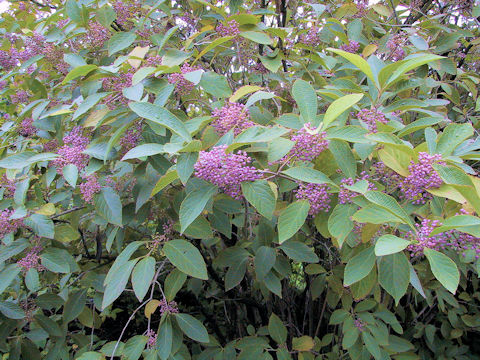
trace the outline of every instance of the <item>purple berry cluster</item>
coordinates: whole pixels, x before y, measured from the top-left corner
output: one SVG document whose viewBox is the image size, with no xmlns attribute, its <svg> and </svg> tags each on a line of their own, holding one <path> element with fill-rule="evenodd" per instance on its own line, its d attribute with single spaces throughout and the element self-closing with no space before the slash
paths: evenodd
<svg viewBox="0 0 480 360">
<path fill-rule="evenodd" d="M 109 175 L 104 178 L 104 181 L 106 185 L 111 187 L 112 188 L 118 193 L 125 193 L 130 194 L 133 189 L 136 183 L 136 178 L 131 175 L 133 174 L 129 173 L 118 178 L 114 178 L 114 177 Z"/>
<path fill-rule="evenodd" d="M 262 64 L 264 63 L 259 62 L 254 65 L 253 70 L 256 73 L 262 75 L 268 74 L 270 71 Z"/>
<path fill-rule="evenodd" d="M 33 125 L 34 120 L 30 117 L 26 117 L 28 118 L 23 119 L 20 125 L 19 134 L 25 137 L 28 137 L 36 134 L 37 133 L 37 129 Z"/>
<path fill-rule="evenodd" d="M 148 337 L 147 342 L 147 347 L 150 348 L 150 349 L 155 347 L 156 345 L 157 337 L 157 333 L 151 329 L 147 331 L 146 336 Z"/>
<path fill-rule="evenodd" d="M 113 3 L 113 8 L 117 14 L 116 21 L 122 28 L 126 30 L 130 30 L 134 25 L 133 21 L 138 15 L 142 15 L 143 12 L 141 3 L 138 1 L 120 1 L 120 0 Z"/>
<path fill-rule="evenodd" d="M 6 209 L 0 212 L 0 239 L 1 239 L 6 235 L 10 233 L 14 232 L 23 225 L 23 220 L 21 219 L 11 219 L 10 217 L 12 216 L 14 212 L 13 210 Z"/>
<path fill-rule="evenodd" d="M 461 232 L 455 229 L 452 229 L 435 235 L 431 235 L 432 231 L 436 228 L 443 225 L 440 221 L 423 218 L 420 224 L 415 224 L 417 230 L 416 233 L 409 231 L 406 236 L 414 241 L 407 248 L 411 253 L 411 257 L 423 256 L 424 247 L 439 251 L 444 250 L 452 250 L 465 256 L 467 250 L 473 250 L 475 254 L 476 259 L 480 258 L 480 239 L 472 235 Z"/>
<path fill-rule="evenodd" d="M 110 36 L 110 31 L 102 25 L 96 21 L 92 20 L 88 23 L 87 32 L 81 40 L 89 48 L 93 50 L 102 48 L 107 41 L 109 40 Z"/>
<path fill-rule="evenodd" d="M 183 75 L 184 74 L 198 70 L 200 68 L 196 66 L 191 66 L 187 63 L 184 63 L 181 68 L 181 73 L 173 73 L 168 76 L 168 82 L 175 85 L 175 92 L 181 96 L 187 95 L 194 89 L 195 85 L 190 81 L 186 79 Z"/>
<path fill-rule="evenodd" d="M 350 39 L 348 44 L 342 44 L 340 47 L 341 50 L 352 53 L 357 53 L 360 48 L 360 44 L 357 41 L 351 40 Z"/>
<path fill-rule="evenodd" d="M 372 164 L 373 173 L 372 174 L 372 180 L 377 181 L 385 185 L 387 192 L 391 192 L 397 189 L 400 184 L 401 180 L 401 176 L 389 168 L 385 166 L 384 162 L 379 161 Z"/>
<path fill-rule="evenodd" d="M 359 195 L 359 194 L 346 188 L 345 186 L 352 186 L 358 182 L 362 180 L 368 180 L 368 190 L 376 190 L 375 184 L 369 181 L 370 177 L 369 174 L 363 171 L 358 179 L 349 178 L 345 178 L 341 180 L 340 186 L 340 190 L 338 196 L 338 202 L 341 204 L 348 204 L 353 202 L 353 198 Z"/>
<path fill-rule="evenodd" d="M 168 313 L 172 314 L 177 313 L 179 312 L 178 307 L 176 302 L 174 301 L 167 302 L 167 301 L 164 297 L 160 302 L 159 307 L 160 305 L 160 312 L 162 316 L 164 313 Z"/>
<path fill-rule="evenodd" d="M 319 34 L 319 29 L 316 25 L 312 25 L 308 30 L 306 34 L 305 34 L 301 37 L 301 41 L 304 45 L 312 47 L 317 47 L 321 42 Z"/>
<path fill-rule="evenodd" d="M 3 197 L 13 197 L 14 194 L 16 189 L 16 182 L 17 181 L 8 179 L 6 175 L 4 173 L 3 175 L 0 179 L 0 187 L 4 189 Z"/>
<path fill-rule="evenodd" d="M 306 123 L 303 128 L 297 131 L 291 136 L 291 140 L 295 142 L 295 144 L 289 152 L 281 161 L 303 161 L 307 162 L 311 161 L 321 154 L 328 146 L 328 142 L 325 138 L 326 136 L 326 132 L 322 132 L 317 134 L 310 134 L 306 129 L 313 130 L 314 128 L 310 123 Z"/>
<path fill-rule="evenodd" d="M 73 164 L 77 167 L 79 171 L 86 167 L 89 159 L 89 156 L 83 153 L 89 143 L 89 138 L 82 136 L 82 128 L 78 126 L 72 129 L 70 133 L 63 138 L 64 145 L 58 149 L 57 154 L 60 156 L 53 160 L 53 165 L 57 168 L 57 172 L 61 174 L 63 167 L 69 164 Z"/>
<path fill-rule="evenodd" d="M 159 55 L 151 55 L 153 56 L 149 56 L 146 60 L 145 58 L 145 65 L 151 67 L 158 67 L 162 62 L 162 57 Z"/>
<path fill-rule="evenodd" d="M 364 332 L 366 327 L 366 323 L 362 320 L 360 318 L 356 317 L 354 320 L 354 325 L 360 332 Z"/>
<path fill-rule="evenodd" d="M 368 129 L 371 133 L 375 133 L 378 131 L 377 126 L 378 123 L 387 124 L 389 120 L 386 118 L 384 113 L 375 109 L 363 109 L 359 111 L 356 115 L 357 119 L 366 125 Z"/>
<path fill-rule="evenodd" d="M 27 103 L 30 97 L 29 93 L 27 91 L 23 90 L 19 90 L 15 92 L 17 93 L 11 95 L 11 99 L 10 99 L 12 104 L 23 104 Z"/>
<path fill-rule="evenodd" d="M 296 199 L 301 200 L 308 200 L 309 204 L 310 204 L 309 215 L 313 216 L 317 215 L 321 211 L 327 212 L 330 210 L 330 206 L 331 198 L 328 192 L 330 188 L 327 184 L 323 184 L 305 183 L 300 182 L 298 188 L 295 192 Z"/>
<path fill-rule="evenodd" d="M 406 41 L 405 37 L 403 35 L 399 34 L 394 34 L 388 41 L 386 45 L 386 46 L 390 51 L 388 58 L 395 62 L 395 61 L 399 61 L 403 59 L 404 58 L 406 54 L 404 48 Z"/>
<path fill-rule="evenodd" d="M 357 8 L 357 12 L 355 15 L 355 17 L 359 18 L 364 17 L 367 13 L 368 12 L 369 0 L 355 0 L 354 2 Z"/>
<path fill-rule="evenodd" d="M 86 182 L 80 184 L 80 190 L 83 199 L 86 203 L 93 204 L 93 201 L 94 195 L 100 192 L 102 187 L 101 186 L 96 175 L 90 175 L 92 176 L 88 176 Z"/>
<path fill-rule="evenodd" d="M 127 152 L 133 148 L 138 145 L 139 141 L 141 141 L 142 137 L 143 123 L 140 121 L 136 121 L 134 125 L 127 130 L 119 142 L 121 147 L 120 156 L 124 156 Z"/>
<path fill-rule="evenodd" d="M 241 183 L 245 181 L 253 181 L 258 179 L 262 176 L 255 167 L 249 166 L 252 160 L 244 151 L 238 151 L 236 154 L 232 153 L 226 153 L 227 145 L 213 147 L 210 151 L 201 151 L 198 160 L 194 166 L 195 172 L 195 176 L 216 185 L 227 194 L 236 199 L 240 199 L 242 195 L 241 190 Z"/>
<path fill-rule="evenodd" d="M 425 152 L 420 152 L 418 155 L 418 162 L 416 163 L 412 161 L 408 168 L 410 175 L 405 178 L 400 184 L 400 188 L 402 193 L 401 196 L 406 199 L 411 201 L 415 204 L 425 204 L 427 200 L 431 199 L 432 195 L 427 192 L 427 189 L 440 187 L 443 183 L 440 177 L 433 167 L 434 164 L 445 165 L 440 154 L 431 155 Z"/>
<path fill-rule="evenodd" d="M 45 268 L 40 262 L 40 258 L 39 253 L 41 252 L 42 248 L 41 246 L 34 246 L 23 258 L 17 261 L 17 266 L 21 267 L 22 271 L 26 273 L 28 270 L 33 269 L 31 268 L 38 270 L 36 271 L 41 271 L 45 270 Z"/>
<path fill-rule="evenodd" d="M 216 31 L 220 37 L 231 36 L 236 36 L 240 34 L 239 25 L 237 21 L 233 20 L 226 22 L 226 24 L 220 23 L 216 26 Z"/>
<path fill-rule="evenodd" d="M 214 118 L 212 125 L 217 133 L 220 137 L 232 129 L 233 129 L 235 136 L 239 134 L 244 130 L 255 125 L 250 119 L 249 112 L 247 108 L 243 104 L 237 103 L 229 103 L 222 107 L 223 108 L 218 108 L 213 111 L 212 115 Z"/>
<path fill-rule="evenodd" d="M 127 72 L 119 74 L 118 76 L 114 77 L 105 78 L 102 83 L 103 89 L 107 91 L 111 91 L 114 93 L 109 95 L 104 99 L 104 103 L 111 109 L 114 109 L 119 103 L 124 105 L 128 104 L 128 99 L 123 96 L 122 90 L 132 86 L 132 80 L 135 69 L 131 67 Z"/>
</svg>

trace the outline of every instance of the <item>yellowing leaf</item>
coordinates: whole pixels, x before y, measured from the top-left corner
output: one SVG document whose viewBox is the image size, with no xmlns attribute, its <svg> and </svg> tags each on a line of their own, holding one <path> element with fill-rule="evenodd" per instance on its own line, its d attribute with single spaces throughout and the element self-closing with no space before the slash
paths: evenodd
<svg viewBox="0 0 480 360">
<path fill-rule="evenodd" d="M 140 66 L 142 61 L 149 50 L 149 46 L 143 47 L 137 46 L 127 55 L 131 58 L 127 61 L 132 67 L 137 68 Z"/>
<path fill-rule="evenodd" d="M 314 342 L 312 338 L 309 336 L 304 336 L 297 338 L 293 338 L 292 342 L 292 346 L 294 350 L 301 351 L 307 351 L 311 350 L 314 346 Z"/>
<path fill-rule="evenodd" d="M 234 94 L 230 97 L 229 101 L 231 102 L 235 102 L 244 96 L 250 93 L 258 91 L 263 89 L 263 87 L 251 85 L 245 85 L 236 90 Z"/>
<path fill-rule="evenodd" d="M 96 127 L 99 122 L 110 110 L 105 108 L 106 109 L 101 109 L 93 111 L 88 117 L 84 123 L 83 127 Z"/>
<path fill-rule="evenodd" d="M 369 44 L 363 49 L 362 54 L 363 57 L 366 58 L 372 54 L 377 50 L 378 46 L 373 44 Z"/>
<path fill-rule="evenodd" d="M 160 301 L 158 300 L 152 299 L 154 300 L 151 300 L 146 304 L 144 312 L 148 320 L 151 316 L 156 310 L 160 304 Z"/>
<path fill-rule="evenodd" d="M 56 211 L 55 205 L 52 203 L 48 203 L 44 205 L 39 209 L 35 213 L 43 215 L 48 216 L 54 215 Z"/>
</svg>

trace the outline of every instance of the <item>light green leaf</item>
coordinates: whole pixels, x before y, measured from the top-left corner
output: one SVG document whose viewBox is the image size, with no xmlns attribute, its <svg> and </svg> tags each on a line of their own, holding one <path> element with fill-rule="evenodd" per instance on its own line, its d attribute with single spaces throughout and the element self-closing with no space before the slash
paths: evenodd
<svg viewBox="0 0 480 360">
<path fill-rule="evenodd" d="M 117 32 L 109 39 L 107 44 L 109 57 L 110 56 L 130 46 L 135 40 L 137 36 L 134 32 Z"/>
<path fill-rule="evenodd" d="M 138 360 L 142 354 L 143 350 L 144 350 L 148 340 L 147 336 L 140 335 L 136 335 L 129 339 L 125 344 L 122 353 L 122 358 L 126 360 Z"/>
<path fill-rule="evenodd" d="M 154 155 L 165 152 L 164 151 L 164 146 L 160 144 L 152 143 L 148 143 L 150 144 L 145 144 L 139 145 L 133 148 L 126 153 L 122 159 L 122 161 L 128 160 L 129 159 L 145 157 Z"/>
<path fill-rule="evenodd" d="M 133 270 L 131 279 L 134 292 L 138 300 L 142 301 L 146 294 L 149 288 L 155 274 L 155 258 L 148 256 L 138 262 Z"/>
<path fill-rule="evenodd" d="M 209 343 L 209 338 L 208 333 L 204 325 L 198 320 L 191 315 L 178 313 L 174 315 L 180 328 L 184 333 L 186 335 L 190 338 L 196 341 L 204 343 Z"/>
<path fill-rule="evenodd" d="M 54 225 L 52 220 L 45 215 L 37 214 L 33 214 L 24 220 L 24 224 L 32 229 L 38 236 L 53 239 L 55 234 L 54 231 Z"/>
<path fill-rule="evenodd" d="M 442 154 L 444 156 L 450 156 L 458 145 L 459 145 L 465 140 L 473 135 L 474 131 L 472 125 L 468 123 L 460 124 L 454 123 L 448 125 L 443 131 L 442 135 L 437 139 L 436 153 Z"/>
<path fill-rule="evenodd" d="M 278 224 L 279 243 L 281 244 L 295 235 L 300 228 L 304 223 L 307 217 L 310 206 L 309 202 L 305 200 L 300 200 L 302 201 L 297 201 L 291 204 L 285 209 L 282 212 L 279 217 Z"/>
<path fill-rule="evenodd" d="M 177 269 L 173 269 L 173 270 L 166 278 L 164 284 L 164 291 L 167 301 L 172 301 L 179 290 L 181 289 L 187 278 L 186 274 Z"/>
<path fill-rule="evenodd" d="M 219 98 L 226 98 L 232 96 L 232 91 L 227 80 L 225 76 L 222 76 L 214 72 L 207 72 L 204 73 L 200 82 L 200 86 L 208 93 L 213 96 Z"/>
<path fill-rule="evenodd" d="M 377 84 L 377 81 L 376 81 L 372 70 L 370 66 L 367 61 L 360 56 L 355 54 L 350 53 L 342 50 L 332 48 L 328 48 L 325 50 L 331 51 L 343 57 L 358 68 L 359 69 L 375 84 Z"/>
<path fill-rule="evenodd" d="M 234 36 L 224 36 L 226 37 L 221 37 L 216 39 L 205 47 L 197 56 L 192 64 L 194 64 L 204 55 L 213 49 L 222 44 L 234 38 Z"/>
<path fill-rule="evenodd" d="M 113 273 L 110 280 L 106 286 L 102 303 L 102 310 L 109 306 L 111 304 L 121 295 L 125 288 L 128 282 L 131 273 L 138 260 L 138 259 L 128 261 L 119 267 L 118 270 Z"/>
<path fill-rule="evenodd" d="M 95 204 L 97 212 L 106 220 L 112 224 L 120 226 L 123 226 L 122 219 L 122 204 L 119 196 L 112 188 L 108 187 L 104 187 L 101 191 L 95 198 Z"/>
<path fill-rule="evenodd" d="M 285 342 L 287 338 L 287 330 L 281 319 L 276 315 L 273 312 L 269 318 L 268 329 L 270 336 L 276 343 L 281 344 L 285 343 Z"/>
<path fill-rule="evenodd" d="M 0 273 L 0 293 L 1 295 L 17 276 L 20 273 L 21 269 L 17 264 L 8 264 Z"/>
<path fill-rule="evenodd" d="M 374 251 L 374 247 L 370 247 L 363 250 L 359 253 L 349 260 L 345 268 L 344 281 L 344 286 L 349 286 L 361 280 L 367 276 L 375 265 L 375 261 L 376 257 Z"/>
<path fill-rule="evenodd" d="M 266 246 L 262 246 L 256 251 L 254 263 L 255 267 L 255 271 L 258 279 L 261 280 L 265 277 L 268 272 L 272 269 L 275 264 L 276 258 L 276 253 L 274 249 Z"/>
<path fill-rule="evenodd" d="M 339 116 L 362 99 L 364 95 L 362 94 L 350 94 L 337 99 L 329 105 L 325 114 L 323 121 L 323 128 L 326 128 Z"/>
<path fill-rule="evenodd" d="M 415 230 L 413 223 L 410 218 L 406 212 L 398 203 L 394 198 L 390 196 L 379 191 L 369 191 L 365 194 L 365 198 L 375 204 L 387 210 L 407 224 L 413 229 Z"/>
<path fill-rule="evenodd" d="M 173 340 L 173 335 L 172 326 L 171 322 L 170 317 L 166 317 L 164 321 L 160 323 L 158 331 L 157 336 L 156 346 L 158 350 L 158 354 L 161 360 L 167 360 L 171 352 Z"/>
<path fill-rule="evenodd" d="M 319 259 L 312 248 L 308 246 L 304 243 L 297 241 L 290 240 L 283 243 L 279 248 L 283 250 L 288 257 L 294 261 L 299 263 L 304 262 L 311 263 L 315 263 L 319 261 Z"/>
<path fill-rule="evenodd" d="M 72 80 L 73 80 L 79 77 L 84 76 L 88 74 L 92 71 L 98 68 L 98 66 L 93 64 L 88 64 L 90 65 L 85 65 L 79 66 L 71 70 L 66 76 L 62 82 L 62 84 L 65 84 Z"/>
<path fill-rule="evenodd" d="M 316 117 L 318 104 L 317 96 L 314 89 L 312 85 L 305 81 L 298 78 L 294 83 L 292 89 L 292 95 L 296 102 L 299 108 L 301 114 L 303 118 L 306 123 L 310 122 L 311 124 L 315 124 Z"/>
<path fill-rule="evenodd" d="M 333 237 L 337 240 L 339 248 L 341 248 L 346 238 L 353 229 L 353 222 L 351 219 L 357 208 L 354 204 L 337 204 L 332 213 L 328 219 L 328 230 Z"/>
<path fill-rule="evenodd" d="M 257 180 L 253 182 L 244 182 L 241 184 L 242 192 L 245 197 L 250 204 L 255 207 L 256 210 L 267 219 L 272 219 L 275 208 L 276 202 L 276 198 L 274 193 L 272 189 L 266 180 Z"/>
<path fill-rule="evenodd" d="M 376 256 L 383 256 L 392 254 L 397 253 L 405 249 L 411 242 L 393 235 L 388 234 L 380 237 L 377 241 L 375 245 L 375 252 Z"/>
<path fill-rule="evenodd" d="M 269 36 L 262 32 L 254 31 L 244 31 L 240 33 L 240 36 L 260 44 L 270 45 L 272 44 L 272 40 Z"/>
<path fill-rule="evenodd" d="M 216 193 L 217 189 L 216 187 L 206 182 L 204 185 L 188 193 L 184 200 L 182 202 L 180 207 L 179 216 L 181 227 L 182 234 L 188 226 L 199 216 L 212 196 Z"/>
<path fill-rule="evenodd" d="M 151 193 L 151 196 L 153 196 L 159 192 L 164 188 L 177 179 L 178 179 L 178 174 L 176 170 L 174 169 L 169 169 L 157 182 Z"/>
<path fill-rule="evenodd" d="M 384 289 L 394 298 L 397 305 L 406 292 L 410 281 L 410 265 L 404 253 L 399 252 L 381 257 L 378 263 L 378 276 L 379 282 Z"/>
<path fill-rule="evenodd" d="M 335 188 L 339 187 L 323 173 L 319 171 L 312 168 L 301 166 L 296 167 L 292 167 L 282 172 L 282 173 L 291 177 L 297 180 L 303 181 L 308 183 L 321 184 L 328 184 Z"/>
<path fill-rule="evenodd" d="M 460 280 L 460 274 L 458 269 L 454 261 L 447 256 L 442 253 L 432 249 L 428 248 L 424 248 L 424 253 L 428 260 L 433 274 L 438 281 L 449 291 L 453 294 L 455 294 L 457 288 Z"/>
<path fill-rule="evenodd" d="M 192 244 L 184 240 L 176 239 L 167 242 L 163 248 L 165 255 L 174 266 L 184 273 L 193 277 L 204 280 L 208 280 L 208 276 L 205 262 L 199 250 Z"/>
<path fill-rule="evenodd" d="M 70 185 L 75 189 L 76 185 L 78 177 L 78 168 L 73 164 L 67 164 L 67 165 L 63 167 L 62 172 L 64 177 Z"/>
<path fill-rule="evenodd" d="M 129 104 L 129 107 L 139 116 L 148 120 L 165 127 L 177 134 L 187 141 L 192 141 L 190 134 L 182 121 L 169 111 L 163 107 L 145 102 L 135 102 Z"/>
</svg>

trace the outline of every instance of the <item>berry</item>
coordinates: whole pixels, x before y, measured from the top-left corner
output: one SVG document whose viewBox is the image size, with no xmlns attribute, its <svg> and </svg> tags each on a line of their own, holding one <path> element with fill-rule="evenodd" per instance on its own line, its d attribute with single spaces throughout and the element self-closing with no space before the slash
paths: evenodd
<svg viewBox="0 0 480 360">
<path fill-rule="evenodd" d="M 218 135 L 222 136 L 233 128 L 234 134 L 235 136 L 239 134 L 244 130 L 250 127 L 256 125 L 249 119 L 249 112 L 247 108 L 242 104 L 236 103 L 229 103 L 221 108 L 215 109 L 212 114 L 214 118 L 212 125 L 215 129 Z"/>
</svg>

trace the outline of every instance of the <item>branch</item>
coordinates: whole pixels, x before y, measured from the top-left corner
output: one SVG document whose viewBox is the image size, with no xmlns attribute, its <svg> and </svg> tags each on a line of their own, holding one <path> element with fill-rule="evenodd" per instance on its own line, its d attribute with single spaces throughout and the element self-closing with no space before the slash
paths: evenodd
<svg viewBox="0 0 480 360">
<path fill-rule="evenodd" d="M 61 213 L 54 215 L 49 218 L 54 219 L 55 219 L 62 216 L 72 212 L 80 210 L 86 208 L 86 206 L 78 206 L 80 207 L 75 207 L 71 209 L 65 211 Z"/>
</svg>

